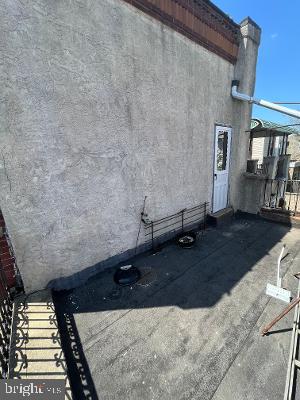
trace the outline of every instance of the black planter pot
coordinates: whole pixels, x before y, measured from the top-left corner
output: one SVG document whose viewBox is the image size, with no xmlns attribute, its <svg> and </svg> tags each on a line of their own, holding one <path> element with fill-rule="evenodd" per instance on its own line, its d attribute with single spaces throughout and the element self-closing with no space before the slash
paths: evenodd
<svg viewBox="0 0 300 400">
<path fill-rule="evenodd" d="M 141 274 L 139 270 L 135 267 L 131 265 L 125 265 L 127 266 L 122 266 L 118 268 L 114 275 L 114 282 L 121 286 L 127 286 L 132 285 L 138 281 L 141 277 Z"/>
<path fill-rule="evenodd" d="M 195 245 L 196 241 L 196 234 L 193 232 L 188 232 L 180 234 L 178 237 L 177 236 L 176 242 L 180 247 L 185 248 L 191 248 Z"/>
</svg>

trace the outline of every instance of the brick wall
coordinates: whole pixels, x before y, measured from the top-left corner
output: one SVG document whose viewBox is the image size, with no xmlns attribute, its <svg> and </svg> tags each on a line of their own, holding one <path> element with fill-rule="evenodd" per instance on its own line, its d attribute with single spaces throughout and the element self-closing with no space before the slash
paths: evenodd
<svg viewBox="0 0 300 400">
<path fill-rule="evenodd" d="M 8 238 L 4 218 L 0 209 L 0 267 L 3 272 L 7 282 L 9 288 L 16 287 L 17 283 L 16 279 L 15 264 L 15 259 L 13 255 L 12 249 L 9 243 L 9 239 Z"/>
</svg>

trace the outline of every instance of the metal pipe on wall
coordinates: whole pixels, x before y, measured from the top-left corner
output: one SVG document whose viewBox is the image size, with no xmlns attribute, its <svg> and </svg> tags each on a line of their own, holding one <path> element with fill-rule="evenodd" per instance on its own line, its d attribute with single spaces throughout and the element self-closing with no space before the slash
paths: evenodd
<svg viewBox="0 0 300 400">
<path fill-rule="evenodd" d="M 260 106 L 274 110 L 285 114 L 300 119 L 300 111 L 295 110 L 285 107 L 279 105 L 271 102 L 266 101 L 262 99 L 257 99 L 251 96 L 241 93 L 237 91 L 238 88 L 239 82 L 238 80 L 234 80 L 233 79 L 232 84 L 231 94 L 233 98 L 246 102 L 256 104 Z"/>
</svg>

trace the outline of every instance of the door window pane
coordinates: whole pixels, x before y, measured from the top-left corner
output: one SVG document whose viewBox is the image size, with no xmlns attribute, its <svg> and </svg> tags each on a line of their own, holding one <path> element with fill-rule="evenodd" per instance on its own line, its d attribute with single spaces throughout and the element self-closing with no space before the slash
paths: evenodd
<svg viewBox="0 0 300 400">
<path fill-rule="evenodd" d="M 217 153 L 217 170 L 220 171 L 226 170 L 227 158 L 227 152 L 228 136 L 228 132 L 224 131 L 220 131 L 218 134 Z"/>
</svg>

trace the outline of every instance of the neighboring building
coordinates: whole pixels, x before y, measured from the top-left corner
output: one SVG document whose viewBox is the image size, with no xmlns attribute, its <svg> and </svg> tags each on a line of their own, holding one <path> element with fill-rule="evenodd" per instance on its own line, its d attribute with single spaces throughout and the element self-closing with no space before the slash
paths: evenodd
<svg viewBox="0 0 300 400">
<path fill-rule="evenodd" d="M 293 180 L 300 180 L 300 132 L 298 132 L 298 134 L 291 135 L 289 138 L 289 142 L 288 151 L 291 155 L 291 158 L 289 172 L 289 178 Z"/>
<path fill-rule="evenodd" d="M 290 164 L 289 177 L 291 179 L 299 179 L 300 175 L 300 131 L 292 126 L 285 126 L 289 124 L 277 124 L 273 122 L 255 118 L 251 119 L 251 132 L 250 155 L 250 159 L 254 160 L 258 160 L 258 164 L 261 166 L 265 157 L 273 156 L 274 157 L 279 156 L 284 154 L 289 155 Z"/>
<path fill-rule="evenodd" d="M 258 160 L 261 165 L 264 157 L 271 156 L 278 156 L 284 153 L 287 154 L 291 154 L 291 149 L 293 138 L 300 133 L 294 128 L 290 126 L 284 126 L 285 124 L 281 125 L 273 122 L 255 118 L 251 119 L 251 127 L 252 137 L 250 149 L 250 158 Z"/>
<path fill-rule="evenodd" d="M 0 19 L 2 72 L 1 77 L 1 184 L 0 205 L 27 291 L 42 288 L 55 279 L 70 277 L 67 284 L 71 285 L 102 268 L 126 259 L 135 247 L 144 197 L 147 196 L 146 210 L 150 218 L 156 219 L 208 200 L 212 213 L 230 205 L 235 210 L 243 208 L 243 173 L 246 169 L 248 150 L 251 105 L 234 100 L 231 96 L 231 81 L 238 78 L 240 91 L 253 95 L 257 54 L 260 38 L 260 28 L 248 17 L 239 26 L 208 0 L 187 1 L 102 0 L 83 2 L 54 2 L 42 0 L 37 3 L 3 0 Z"/>
<path fill-rule="evenodd" d="M 291 154 L 291 160 L 294 161 L 300 161 L 300 131 L 297 131 L 297 133 L 290 135 L 289 138 L 288 153 Z"/>
<path fill-rule="evenodd" d="M 289 179 L 294 180 L 300 180 L 300 161 L 292 160 L 291 162 L 290 160 L 289 171 Z"/>
<path fill-rule="evenodd" d="M 247 167 L 247 171 L 244 175 L 247 182 L 245 185 L 245 203 L 243 208 L 252 213 L 259 213 L 265 217 L 272 218 L 279 218 L 282 223 L 284 218 L 286 218 L 285 223 L 290 223 L 290 215 L 295 215 L 300 212 L 299 191 L 299 182 L 294 181 L 296 174 L 292 172 L 297 171 L 297 161 L 292 160 L 296 152 L 291 153 L 291 149 L 296 149 L 295 142 L 300 133 L 292 126 L 281 125 L 268 121 L 260 119 L 252 119 L 249 146 L 249 158 Z M 285 212 L 285 216 L 282 218 L 282 208 Z M 278 209 L 281 210 L 278 217 Z"/>
</svg>

